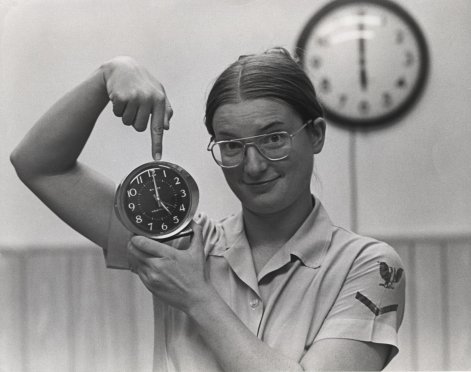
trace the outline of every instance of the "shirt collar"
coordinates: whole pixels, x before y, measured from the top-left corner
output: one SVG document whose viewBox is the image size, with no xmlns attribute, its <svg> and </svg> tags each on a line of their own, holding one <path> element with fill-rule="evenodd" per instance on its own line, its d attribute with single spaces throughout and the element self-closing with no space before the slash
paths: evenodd
<svg viewBox="0 0 471 372">
<path fill-rule="evenodd" d="M 320 267 L 331 242 L 333 231 L 333 225 L 327 213 L 319 199 L 315 199 L 315 205 L 311 212 L 303 223 L 293 236 L 288 241 L 282 249 L 299 258 L 306 267 L 316 268 Z"/>
<path fill-rule="evenodd" d="M 293 255 L 300 259 L 304 265 L 313 268 L 319 268 L 331 242 L 333 231 L 333 225 L 327 213 L 319 199 L 315 199 L 315 205 L 311 212 L 303 223 L 295 233 L 280 250 L 285 251 L 277 253 L 285 259 L 289 260 L 291 255 Z M 227 218 L 223 221 L 221 226 L 224 231 L 225 240 L 215 248 L 212 254 L 220 256 L 229 254 L 232 249 L 237 250 L 242 248 L 242 246 L 248 246 L 244 228 L 242 210 L 240 212 Z M 231 252 L 231 255 L 237 252 Z"/>
</svg>

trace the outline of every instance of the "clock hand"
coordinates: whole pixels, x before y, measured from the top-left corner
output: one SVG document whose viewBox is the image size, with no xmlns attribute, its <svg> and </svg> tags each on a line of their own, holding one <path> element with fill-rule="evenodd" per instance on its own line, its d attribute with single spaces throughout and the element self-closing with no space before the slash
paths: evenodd
<svg viewBox="0 0 471 372">
<path fill-rule="evenodd" d="M 171 215 L 172 214 L 168 208 L 167 208 L 163 202 L 161 202 L 161 207 L 163 207 L 167 212 L 168 213 Z"/>
<path fill-rule="evenodd" d="M 167 204 L 171 205 L 173 204 L 165 203 L 161 200 L 157 198 L 156 194 L 152 195 L 157 202 L 158 204 L 158 209 L 154 211 L 157 211 L 162 208 L 166 210 L 169 214 L 172 214 L 165 204 Z"/>
<path fill-rule="evenodd" d="M 157 202 L 159 207 L 162 207 L 162 205 L 159 194 L 157 185 L 155 179 L 155 174 L 152 175 L 152 176 L 154 187 L 155 192 L 154 197 L 155 198 Z"/>
<path fill-rule="evenodd" d="M 360 84 L 363 91 L 367 90 L 368 81 L 367 77 L 366 68 L 366 40 L 363 36 L 364 25 L 361 21 L 358 26 L 359 34 L 358 42 L 359 52 L 360 74 Z M 364 13 L 360 13 L 361 16 Z"/>
<path fill-rule="evenodd" d="M 164 208 L 167 212 L 167 213 L 171 214 L 171 213 L 167 207 L 164 204 L 161 200 L 160 197 L 158 190 L 158 188 L 155 179 L 155 174 L 151 177 L 153 178 L 153 182 L 154 186 L 155 194 L 154 196 L 158 204 L 159 208 Z"/>
<path fill-rule="evenodd" d="M 171 207 L 175 208 L 175 205 L 168 202 L 161 201 L 161 203 L 167 206 L 171 206 Z"/>
</svg>

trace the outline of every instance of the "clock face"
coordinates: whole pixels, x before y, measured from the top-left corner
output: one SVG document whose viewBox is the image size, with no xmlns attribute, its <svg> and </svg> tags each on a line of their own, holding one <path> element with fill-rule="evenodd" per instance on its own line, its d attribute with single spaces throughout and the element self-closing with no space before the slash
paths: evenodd
<svg viewBox="0 0 471 372">
<path fill-rule="evenodd" d="M 132 171 L 120 185 L 116 193 L 115 208 L 120 219 L 127 228 L 134 233 L 147 236 L 156 239 L 167 239 L 177 235 L 188 226 L 195 213 L 199 197 L 197 185 L 193 178 L 183 169 L 177 165 L 165 162 L 149 162 Z"/>
<path fill-rule="evenodd" d="M 325 109 L 327 118 L 340 125 L 356 125 L 362 127 L 389 123 L 403 114 L 414 104 L 423 89 L 428 71 L 428 53 L 425 39 L 418 26 L 407 12 L 394 3 L 384 0 L 337 0 L 328 4 L 313 16 L 305 27 L 297 43 L 297 52 L 304 68 L 313 82 L 320 101 Z"/>
</svg>

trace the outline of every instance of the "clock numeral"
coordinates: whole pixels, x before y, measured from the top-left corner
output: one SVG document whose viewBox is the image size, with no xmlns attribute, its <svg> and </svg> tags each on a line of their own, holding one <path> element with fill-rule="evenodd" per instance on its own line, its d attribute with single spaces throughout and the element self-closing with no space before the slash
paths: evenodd
<svg viewBox="0 0 471 372">
<path fill-rule="evenodd" d="M 325 93 L 329 93 L 331 90 L 331 85 L 330 81 L 326 78 L 323 78 L 320 82 L 320 89 Z"/>
<path fill-rule="evenodd" d="M 310 65 L 314 68 L 317 69 L 321 67 L 321 58 L 316 56 L 314 57 L 312 57 L 310 61 Z"/>
<path fill-rule="evenodd" d="M 142 184 L 143 182 L 142 176 L 139 176 L 136 178 L 137 184 Z"/>
<path fill-rule="evenodd" d="M 133 188 L 132 188 L 127 191 L 128 197 L 132 197 L 137 195 L 137 190 Z"/>
<path fill-rule="evenodd" d="M 401 77 L 396 80 L 396 87 L 399 88 L 405 88 L 407 86 L 407 82 L 405 78 L 403 77 Z"/>
<path fill-rule="evenodd" d="M 147 173 L 149 177 L 154 177 L 156 174 L 155 169 L 150 169 L 146 171 L 148 172 Z"/>
<path fill-rule="evenodd" d="M 328 44 L 328 39 L 325 37 L 319 37 L 317 40 L 318 45 L 321 46 L 327 46 Z"/>
<path fill-rule="evenodd" d="M 369 113 L 370 107 L 369 102 L 367 101 L 360 101 L 359 104 L 358 108 L 360 113 L 363 115 L 367 115 Z"/>
<path fill-rule="evenodd" d="M 390 94 L 386 92 L 382 94 L 382 101 L 383 107 L 387 108 L 391 107 L 393 103 L 391 94 Z"/>
<path fill-rule="evenodd" d="M 128 207 L 131 211 L 134 211 L 135 207 L 135 204 L 134 203 L 130 203 L 129 202 Z"/>
<path fill-rule="evenodd" d="M 175 183 L 175 185 L 177 185 L 181 184 L 179 177 L 174 177 Z"/>
<path fill-rule="evenodd" d="M 185 190 L 183 189 L 181 189 L 180 192 L 182 197 L 186 197 L 187 195 Z"/>
<path fill-rule="evenodd" d="M 184 212 L 185 211 L 186 211 L 184 204 L 180 204 L 182 205 L 179 207 L 179 210 Z"/>
<path fill-rule="evenodd" d="M 143 221 L 141 215 L 137 215 L 135 218 L 135 221 L 138 223 L 142 223 Z"/>
<path fill-rule="evenodd" d="M 179 216 L 173 216 L 173 222 L 176 224 L 178 224 L 180 221 L 178 217 Z"/>
<path fill-rule="evenodd" d="M 168 226 L 164 223 L 162 223 L 161 228 L 162 231 L 166 231 L 168 228 Z"/>
<path fill-rule="evenodd" d="M 166 179 L 167 176 L 165 169 L 164 171 L 163 169 L 163 174 Z"/>
<path fill-rule="evenodd" d="M 148 223 L 149 229 L 151 232 L 153 229 L 153 223 Z"/>
<path fill-rule="evenodd" d="M 405 60 L 404 65 L 407 66 L 411 66 L 414 62 L 414 54 L 410 51 L 406 51 L 405 56 Z"/>
</svg>

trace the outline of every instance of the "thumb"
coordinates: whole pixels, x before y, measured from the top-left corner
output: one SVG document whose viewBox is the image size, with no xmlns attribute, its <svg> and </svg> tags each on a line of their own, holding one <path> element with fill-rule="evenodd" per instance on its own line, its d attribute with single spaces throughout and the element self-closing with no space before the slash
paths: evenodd
<svg viewBox="0 0 471 372">
<path fill-rule="evenodd" d="M 189 250 L 195 251 L 199 251 L 203 252 L 204 248 L 202 232 L 202 226 L 193 220 L 192 220 L 190 225 L 193 232 L 192 237 L 190 243 Z"/>
</svg>

